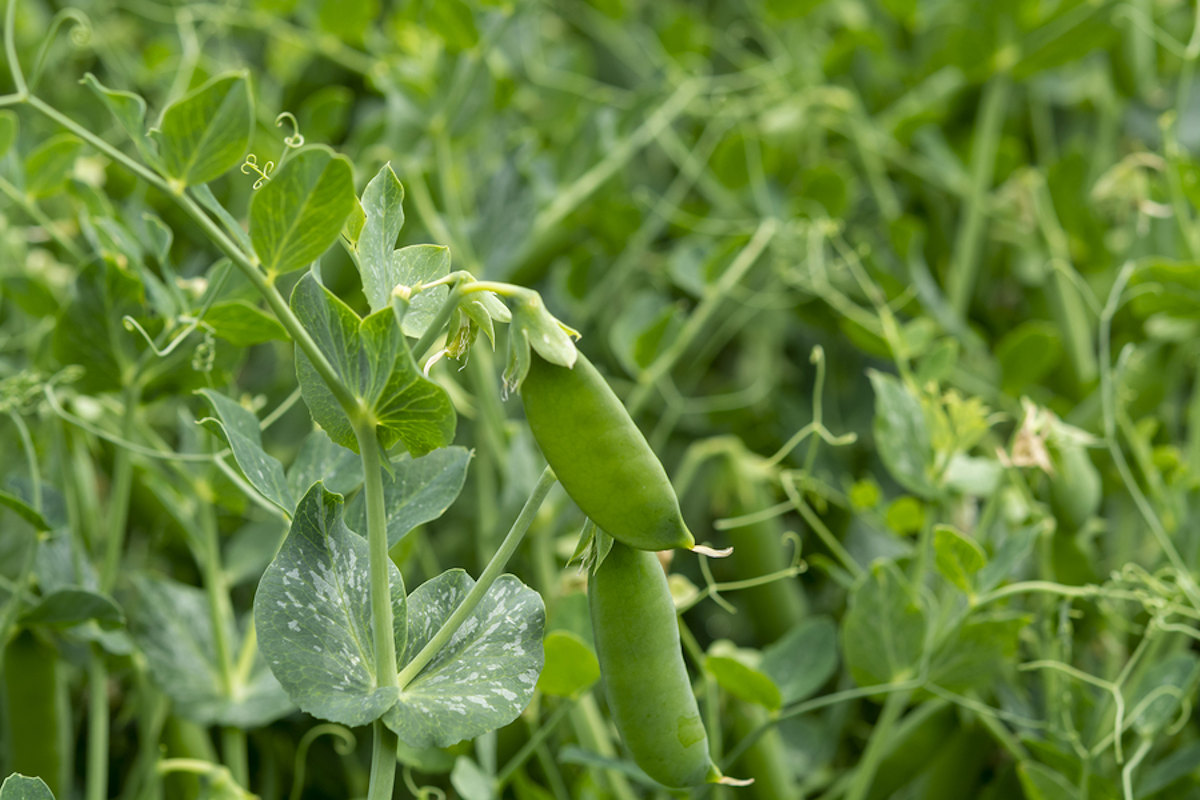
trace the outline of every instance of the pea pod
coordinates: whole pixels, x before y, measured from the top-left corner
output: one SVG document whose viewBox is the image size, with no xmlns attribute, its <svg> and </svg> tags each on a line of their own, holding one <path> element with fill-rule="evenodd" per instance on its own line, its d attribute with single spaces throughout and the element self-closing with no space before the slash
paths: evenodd
<svg viewBox="0 0 1200 800">
<path fill-rule="evenodd" d="M 7 722 L 4 739 L 7 743 L 7 757 L 9 770 L 42 778 L 56 797 L 64 797 L 69 787 L 71 726 L 65 687 L 60 679 L 58 651 L 28 628 L 15 635 L 7 644 L 3 653 L 3 683 Z"/>
<path fill-rule="evenodd" d="M 589 586 L 589 604 L 596 646 L 612 718 L 635 762 L 652 778 L 668 787 L 686 787 L 708 782 L 733 782 L 723 777 L 709 755 L 707 736 L 683 661 L 675 610 L 664 572 L 656 555 L 615 543 L 593 576 Z"/>
<path fill-rule="evenodd" d="M 565 490 L 585 514 L 614 539 L 640 550 L 693 549 L 696 542 L 683 521 L 676 495 L 662 465 L 624 406 L 594 366 L 580 352 L 572 369 L 553 364 L 535 354 L 520 390 L 527 419 L 537 444 Z"/>
</svg>

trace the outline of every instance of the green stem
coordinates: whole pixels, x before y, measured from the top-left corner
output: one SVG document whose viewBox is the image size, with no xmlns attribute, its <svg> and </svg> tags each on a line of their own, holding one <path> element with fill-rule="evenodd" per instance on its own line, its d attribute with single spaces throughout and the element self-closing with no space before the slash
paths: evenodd
<svg viewBox="0 0 1200 800">
<path fill-rule="evenodd" d="M 107 520 L 108 525 L 105 540 L 104 558 L 100 578 L 101 591 L 111 592 L 118 574 L 122 552 L 128 515 L 133 469 L 131 454 L 123 448 L 118 448 L 114 456 L 113 479 L 110 495 L 110 505 Z M 124 406 L 121 431 L 121 437 L 129 441 L 137 416 L 137 408 L 140 397 L 140 387 L 136 380 L 129 380 L 124 393 Z"/>
<path fill-rule="evenodd" d="M 430 323 L 416 344 L 412 347 L 412 352 L 415 358 L 421 359 L 441 334 L 444 328 L 448 323 L 461 297 L 457 284 L 451 286 L 448 294 L 434 318 Z"/>
<path fill-rule="evenodd" d="M 220 731 L 221 739 L 221 753 L 225 766 L 229 769 L 230 773 L 240 786 L 248 788 L 249 784 L 249 773 L 246 731 L 240 728 L 229 726 L 223 726 Z"/>
<path fill-rule="evenodd" d="M 396 745 L 395 736 L 381 721 L 372 722 L 373 738 L 372 758 L 367 800 L 392 800 L 396 768 Z"/>
<path fill-rule="evenodd" d="M 685 323 L 677 336 L 659 354 L 639 378 L 639 385 L 632 394 L 627 405 L 631 414 L 636 415 L 649 399 L 657 383 L 676 363 L 695 339 L 706 330 L 713 315 L 769 244 L 779 227 L 775 219 L 769 218 L 762 221 L 746 246 L 738 255 L 716 283 L 706 288 L 705 296 Z"/>
<path fill-rule="evenodd" d="M 15 22 L 16 0 L 9 0 L 7 4 L 4 37 L 4 47 L 10 73 L 17 91 L 15 94 L 24 99 L 28 94 L 28 88 L 17 55 L 15 43 Z"/>
<path fill-rule="evenodd" d="M 396 656 L 389 576 L 390 561 L 387 535 L 386 512 L 379 444 L 375 435 L 375 426 L 360 413 L 354 427 L 364 471 L 364 494 L 367 522 L 367 535 L 369 551 L 370 599 L 373 625 L 375 670 L 379 686 L 396 686 Z"/>
<path fill-rule="evenodd" d="M 105 800 L 108 796 L 108 759 L 109 725 L 108 674 L 103 652 L 94 644 L 89 651 L 88 672 L 88 731 L 86 765 L 86 800 Z"/>
<path fill-rule="evenodd" d="M 878 768 L 891 743 L 891 732 L 907 705 L 910 696 L 910 692 L 900 692 L 888 696 L 880 716 L 876 722 L 866 748 L 855 769 L 854 778 L 846 794 L 846 800 L 865 800 L 873 782 Z"/>
<path fill-rule="evenodd" d="M 580 699 L 572 716 L 577 736 L 584 747 L 608 758 L 615 758 L 617 754 L 602 716 L 592 694 L 586 692 Z M 636 800 L 636 796 L 624 774 L 615 770 L 608 770 L 601 775 L 607 782 L 610 795 L 617 800 Z"/>
<path fill-rule="evenodd" d="M 971 165 L 971 181 L 966 200 L 966 205 L 955 242 L 947 288 L 948 299 L 960 317 L 965 316 L 975 284 L 980 264 L 980 248 L 984 226 L 985 195 L 993 181 L 997 149 L 1003 125 L 1011 84 L 1008 74 L 1000 72 L 993 77 L 984 89 L 976 130 Z"/>
<path fill-rule="evenodd" d="M 564 701 L 556 708 L 537 730 L 499 772 L 496 777 L 494 785 L 496 793 L 500 793 L 522 765 L 534 754 L 536 750 L 554 730 L 572 707 L 572 702 Z"/>
<path fill-rule="evenodd" d="M 464 599 L 441 627 L 428 642 L 400 672 L 397 679 L 402 691 L 440 651 L 463 623 L 473 612 L 502 571 L 524 537 L 537 512 L 556 479 L 552 470 L 547 466 L 543 471 L 524 506 L 501 545 Z"/>
</svg>

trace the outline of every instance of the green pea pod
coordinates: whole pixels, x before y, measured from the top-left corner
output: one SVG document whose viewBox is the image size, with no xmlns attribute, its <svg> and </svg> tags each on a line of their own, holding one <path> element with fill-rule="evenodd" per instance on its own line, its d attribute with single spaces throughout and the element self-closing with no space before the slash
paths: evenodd
<svg viewBox="0 0 1200 800">
<path fill-rule="evenodd" d="M 615 542 L 593 576 L 589 586 L 589 603 L 598 659 L 600 663 L 612 719 L 634 760 L 650 777 L 668 787 L 682 788 L 709 782 L 737 783 L 723 776 L 710 757 L 707 737 L 683 660 L 676 614 L 664 571 L 654 553 L 637 550 Z"/>
<path fill-rule="evenodd" d="M 520 390 L 527 418 L 537 444 L 565 490 L 585 514 L 614 539 L 640 550 L 694 549 L 696 542 L 683 521 L 676 495 L 662 465 L 624 406 L 593 365 L 580 353 L 572 369 L 552 364 L 535 354 Z"/>
<path fill-rule="evenodd" d="M 1084 446 L 1073 442 L 1067 442 L 1058 445 L 1052 455 L 1056 472 L 1050 481 L 1050 496 L 1052 507 L 1059 519 L 1072 529 L 1077 530 L 1098 513 L 1102 499 L 1101 477 Z"/>
<path fill-rule="evenodd" d="M 3 651 L 3 672 L 4 704 L 7 709 L 7 728 L 4 739 L 7 743 L 8 766 L 10 770 L 42 778 L 56 797 L 64 797 L 70 785 L 70 747 L 71 727 L 65 687 L 60 679 L 58 651 L 28 628 L 13 636 Z"/>
</svg>

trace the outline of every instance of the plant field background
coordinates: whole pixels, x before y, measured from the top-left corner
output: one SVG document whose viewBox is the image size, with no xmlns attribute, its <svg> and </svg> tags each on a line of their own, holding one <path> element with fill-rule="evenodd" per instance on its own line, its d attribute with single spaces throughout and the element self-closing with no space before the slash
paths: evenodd
<svg viewBox="0 0 1200 800">
<path fill-rule="evenodd" d="M 347 521 L 365 520 L 355 458 L 326 439 L 316 455 L 288 334 L 259 295 L 172 197 L 60 125 L 61 114 L 128 155 L 140 153 L 118 111 L 145 97 L 147 126 L 192 89 L 240 69 L 253 99 L 249 156 L 196 184 L 240 226 L 298 136 L 348 157 L 356 195 L 389 163 L 404 190 L 398 245 L 445 245 L 452 270 L 536 289 L 624 400 L 666 467 L 697 540 L 736 551 L 723 561 L 678 551 L 669 565 L 686 655 L 716 763 L 753 787 L 708 786 L 673 794 L 701 798 L 1137 800 L 1199 798 L 1200 480 L 1200 159 L 1200 8 L 1171 0 L 845 0 L 673 1 L 264 0 L 248 3 L 78 2 L 9 2 L 4 31 L 40 106 L 24 100 L 10 69 L 0 70 L 0 634 L 4 643 L 0 774 L 37 769 L 58 798 L 364 798 L 371 764 L 370 730 L 316 721 L 275 689 L 232 694 L 221 665 L 254 663 L 254 639 L 243 639 L 257 587 L 288 530 L 293 504 L 317 477 L 347 497 Z M 591 646 L 584 573 L 572 559 L 585 519 L 561 489 L 552 489 L 507 567 L 545 603 L 545 666 L 532 700 L 515 721 L 447 748 L 399 747 L 396 796 L 555 799 L 670 797 L 632 764 L 610 724 Z M 457 566 L 478 577 L 536 485 L 544 463 L 504 378 L 515 356 L 506 324 L 439 359 L 406 340 L 455 411 L 465 482 L 390 549 L 408 588 Z M 344 242 L 318 254 L 319 280 L 359 315 L 377 308 Z M 241 435 L 288 469 L 274 497 L 229 446 Z M 222 400 L 253 413 L 249 433 Z M 16 709 L 14 698 L 37 697 L 43 709 Z M 224 624 L 242 649 L 222 653 Z"/>
</svg>

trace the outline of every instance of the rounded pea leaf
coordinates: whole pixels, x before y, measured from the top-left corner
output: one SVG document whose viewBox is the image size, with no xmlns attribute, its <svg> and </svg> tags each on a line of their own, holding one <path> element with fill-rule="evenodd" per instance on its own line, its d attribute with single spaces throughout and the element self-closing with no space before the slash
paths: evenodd
<svg viewBox="0 0 1200 800">
<path fill-rule="evenodd" d="M 249 212 L 250 239 L 263 267 L 271 274 L 283 274 L 306 266 L 323 254 L 337 239 L 347 218 L 356 205 L 351 166 L 348 160 L 324 147 L 314 146 L 302 150 L 285 163 L 253 197 Z"/>
<path fill-rule="evenodd" d="M 544 660 L 542 643 L 545 615 L 541 596 L 511 575 L 503 575 L 490 587 L 481 602 L 445 645 L 402 692 L 398 701 L 384 716 L 384 723 L 411 747 L 446 746 L 494 730 L 514 720 L 531 700 Z M 410 661 L 434 635 L 476 584 L 462 569 L 452 569 L 424 583 L 409 596 L 409 635 L 403 662 Z"/>
<path fill-rule="evenodd" d="M 773 679 L 779 688 L 783 704 L 790 704 L 806 698 L 818 690 L 836 671 L 838 661 L 837 642 L 837 628 L 832 618 L 825 616 L 819 616 L 806 619 L 764 650 L 761 665 L 762 671 Z"/>
<path fill-rule="evenodd" d="M 218 418 L 206 418 L 199 422 L 221 433 L 228 441 L 235 460 L 250 483 L 265 497 L 289 515 L 294 504 L 281 463 L 265 451 L 262 444 L 260 423 L 254 414 L 234 400 L 210 389 L 204 389 L 199 391 L 212 405 Z"/>
<path fill-rule="evenodd" d="M 253 606 L 260 647 L 271 670 L 291 699 L 303 710 L 317 717 L 350 726 L 364 725 L 379 718 L 396 700 L 396 688 L 379 686 L 374 659 L 374 638 L 369 590 L 369 554 L 366 540 L 350 531 L 342 521 L 342 496 L 328 492 L 319 481 L 310 488 L 298 505 L 287 539 L 261 579 Z M 404 582 L 398 569 L 390 561 L 388 567 L 394 634 L 398 653 L 403 650 L 407 622 Z"/>
<path fill-rule="evenodd" d="M 401 441 L 413 456 L 420 456 L 451 443 L 457 423 L 453 407 L 444 389 L 422 376 L 390 309 L 383 309 L 361 320 L 350 307 L 320 284 L 310 272 L 298 281 L 291 298 L 291 306 L 346 387 L 371 410 L 377 423 L 379 440 L 386 449 Z M 358 444 L 350 421 L 306 354 L 298 347 L 295 352 L 297 374 L 304 399 L 313 417 L 335 443 L 358 452 Z"/>
<path fill-rule="evenodd" d="M 64 185 L 74 168 L 76 158 L 82 147 L 82 141 L 71 134 L 60 134 L 47 140 L 31 153 L 25 162 L 26 182 L 26 193 L 33 197 L 44 197 L 55 193 Z"/>
<path fill-rule="evenodd" d="M 40 624 L 67 627 L 83 623 L 89 620 L 95 620 L 101 627 L 110 628 L 118 627 L 124 623 L 124 615 L 122 610 L 113 599 L 103 593 L 77 588 L 67 588 L 48 593 L 34 606 L 21 616 L 21 621 L 26 624 Z"/>
<path fill-rule="evenodd" d="M 458 445 L 435 450 L 419 458 L 404 457 L 393 462 L 391 476 L 384 475 L 384 499 L 387 515 L 388 547 L 392 547 L 416 527 L 438 518 L 454 503 L 464 484 L 472 452 Z M 366 531 L 366 512 L 363 494 L 359 493 L 348 505 L 346 514 L 349 524 L 359 531 Z"/>
<path fill-rule="evenodd" d="M 600 679 L 600 668 L 596 655 L 583 639 L 576 634 L 565 630 L 555 630 L 546 635 L 544 642 L 545 663 L 536 688 L 549 695 L 563 697 L 574 696 L 594 685 Z"/>
<path fill-rule="evenodd" d="M 971 538 L 948 525 L 937 525 L 934 530 L 934 541 L 935 561 L 938 571 L 950 582 L 963 592 L 973 596 L 974 590 L 974 577 L 987 563 L 986 554 L 981 546 Z"/>
<path fill-rule="evenodd" d="M 849 609 L 844 617 L 842 629 L 843 653 L 851 674 L 861 687 L 908 679 L 915 674 L 922 654 L 926 623 L 925 617 L 907 580 L 894 563 L 881 561 L 873 565 L 870 573 L 861 580 L 851 596 Z"/>
<path fill-rule="evenodd" d="M 155 135 L 158 141 L 163 167 L 167 177 L 185 186 L 207 183 L 237 165 L 248 150 L 253 126 L 252 104 L 247 76 L 242 72 L 217 77 L 172 103 L 164 112 Z"/>
<path fill-rule="evenodd" d="M 719 685 L 731 694 L 747 702 L 754 703 L 771 710 L 779 709 L 782 702 L 780 689 L 770 677 L 759 669 L 756 663 L 758 654 L 751 651 L 740 650 L 727 641 L 715 642 L 705 660 L 705 668 L 716 680 Z"/>
<path fill-rule="evenodd" d="M 0 800 L 55 800 L 54 795 L 44 781 L 39 777 L 30 777 L 15 773 L 6 777 L 0 788 Z"/>
</svg>

